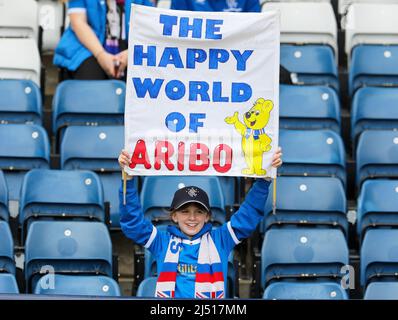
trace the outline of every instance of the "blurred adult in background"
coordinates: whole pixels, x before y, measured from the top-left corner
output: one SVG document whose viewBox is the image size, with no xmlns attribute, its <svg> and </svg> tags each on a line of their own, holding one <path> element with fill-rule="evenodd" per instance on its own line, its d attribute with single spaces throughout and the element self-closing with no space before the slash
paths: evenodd
<svg viewBox="0 0 398 320">
<path fill-rule="evenodd" d="M 130 7 L 132 3 L 150 6 L 154 5 L 153 0 L 68 0 L 68 13 L 70 20 L 70 24 L 63 34 L 54 54 L 54 64 L 60 67 L 62 71 L 61 78 L 66 79 L 95 80 L 116 79 L 123 79 L 127 63 L 127 37 L 129 25 Z"/>
</svg>

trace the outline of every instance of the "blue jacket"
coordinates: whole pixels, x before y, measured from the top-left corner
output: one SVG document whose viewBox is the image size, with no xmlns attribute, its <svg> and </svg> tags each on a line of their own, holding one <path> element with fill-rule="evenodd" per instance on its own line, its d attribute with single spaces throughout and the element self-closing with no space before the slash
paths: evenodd
<svg viewBox="0 0 398 320">
<path fill-rule="evenodd" d="M 93 55 L 78 39 L 75 33 L 70 26 L 65 30 L 55 50 L 53 63 L 58 66 L 65 68 L 71 71 L 75 71 L 80 66 L 83 61 Z M 69 0 L 68 5 L 68 13 L 75 12 L 85 12 L 87 16 L 87 20 L 100 42 L 104 45 L 106 32 L 106 0 Z M 128 34 L 129 26 L 130 8 L 132 3 L 150 6 L 153 6 L 151 0 L 125 0 L 126 34 Z"/>
<path fill-rule="evenodd" d="M 198 11 L 212 11 L 219 12 L 217 11 L 240 12 L 260 12 L 261 10 L 259 0 L 210 0 L 198 1 L 200 0 L 172 0 L 171 9 L 181 10 Z"/>
<path fill-rule="evenodd" d="M 141 207 L 138 194 L 135 188 L 133 180 L 127 182 L 126 206 L 123 205 L 123 197 L 122 186 L 119 191 L 120 201 L 120 223 L 122 230 L 126 236 L 149 250 L 156 260 L 158 270 L 161 270 L 165 257 L 171 234 L 182 239 L 182 249 L 179 256 L 179 267 L 176 282 L 175 298 L 194 298 L 195 270 L 197 264 L 200 242 L 200 238 L 204 233 L 209 232 L 216 246 L 220 256 L 224 278 L 225 293 L 227 290 L 226 283 L 228 271 L 228 257 L 232 249 L 245 238 L 249 237 L 263 218 L 263 211 L 268 194 L 269 182 L 259 178 L 253 186 L 247 195 L 245 200 L 238 211 L 233 215 L 229 221 L 218 228 L 213 229 L 210 223 L 205 224 L 201 231 L 191 239 L 186 236 L 175 226 L 170 226 L 165 230 L 160 230 L 153 226 L 151 222 L 144 218 L 144 214 Z"/>
</svg>

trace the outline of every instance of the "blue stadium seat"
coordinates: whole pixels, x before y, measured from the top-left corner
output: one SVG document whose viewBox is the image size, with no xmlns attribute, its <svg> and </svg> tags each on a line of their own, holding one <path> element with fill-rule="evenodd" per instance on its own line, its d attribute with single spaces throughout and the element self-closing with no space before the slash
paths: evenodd
<svg viewBox="0 0 398 320">
<path fill-rule="evenodd" d="M 290 229 L 270 229 L 265 234 L 261 252 L 261 286 L 264 288 L 271 282 L 275 280 L 290 279 L 303 279 L 308 280 L 310 279 L 339 280 L 342 276 L 340 272 L 341 267 L 348 264 L 349 254 L 346 240 L 341 230 L 335 229 L 301 228 L 294 228 Z"/>
<path fill-rule="evenodd" d="M 25 173 L 31 169 L 36 168 L 49 168 L 50 156 L 50 143 L 46 132 L 43 127 L 36 125 L 16 124 L 0 125 L 0 169 L 2 169 L 6 179 L 9 193 L 9 201 L 15 202 L 19 201 L 21 185 Z M 9 206 L 10 214 L 12 213 L 12 208 Z M 14 215 L 18 214 L 18 210 L 15 210 Z"/>
<path fill-rule="evenodd" d="M 106 296 L 108 297 L 121 295 L 118 283 L 112 278 L 105 276 L 99 276 L 91 275 L 87 276 L 81 275 L 70 275 L 48 274 L 40 278 L 34 290 L 34 294 L 47 295 L 63 295 L 86 296 Z"/>
<path fill-rule="evenodd" d="M 155 295 L 156 285 L 157 281 L 157 277 L 148 277 L 150 278 L 143 279 L 143 280 L 139 285 L 136 296 L 138 297 L 153 298 Z"/>
<path fill-rule="evenodd" d="M 62 82 L 57 86 L 53 101 L 53 132 L 58 135 L 62 129 L 70 125 L 123 125 L 124 121 L 125 85 L 124 81 L 116 80 L 68 80 Z"/>
<path fill-rule="evenodd" d="M 345 156 L 345 151 L 343 142 L 341 136 L 330 130 L 280 130 L 280 138 L 279 142 L 283 150 L 284 158 L 284 163 L 282 167 L 277 170 L 279 174 L 287 176 L 330 176 L 339 178 L 343 182 L 344 186 L 346 185 Z"/>
<path fill-rule="evenodd" d="M 294 282 L 282 281 L 272 283 L 266 288 L 263 295 L 263 299 L 272 300 L 348 300 L 348 296 L 346 292 L 339 283 L 326 281 L 324 282 L 313 282 L 309 281 L 301 282 Z"/>
<path fill-rule="evenodd" d="M 101 182 L 96 174 L 90 171 L 73 171 L 59 170 L 33 169 L 26 174 L 22 186 L 21 192 L 19 222 L 22 227 L 22 240 L 28 231 L 29 224 L 34 220 L 43 219 L 74 219 L 105 222 L 103 192 Z"/>
<path fill-rule="evenodd" d="M 371 282 L 367 287 L 364 295 L 364 299 L 367 300 L 398 300 L 398 282 Z"/>
<path fill-rule="evenodd" d="M 280 129 L 329 129 L 334 131 L 339 134 L 340 132 L 340 105 L 339 98 L 335 90 L 325 86 L 306 86 L 280 85 Z"/>
<path fill-rule="evenodd" d="M 12 236 L 11 231 L 7 222 L 0 220 L 0 274 L 5 273 L 10 273 L 15 275 L 14 250 L 14 245 Z"/>
<path fill-rule="evenodd" d="M 348 235 L 348 221 L 346 217 L 347 208 L 347 204 L 344 187 L 338 178 L 328 177 L 278 177 L 277 182 L 276 214 L 272 214 L 272 196 L 268 197 L 265 207 L 264 232 L 268 229 L 274 227 L 282 227 L 296 225 L 316 225 L 328 227 L 340 227 L 346 236 Z M 272 190 L 272 185 L 269 189 Z"/>
<path fill-rule="evenodd" d="M 38 86 L 31 80 L 1 79 L 0 82 L 0 123 L 24 123 L 42 125 L 42 102 L 40 90 Z"/>
<path fill-rule="evenodd" d="M 112 228 L 120 228 L 119 217 L 119 190 L 121 178 L 120 168 L 118 162 L 118 156 L 123 147 L 124 139 L 124 126 L 100 126 L 96 127 L 76 126 L 69 126 L 65 131 L 60 148 L 61 164 L 61 168 L 65 170 L 91 170 L 96 172 L 101 180 L 104 191 L 104 200 L 110 204 L 110 220 Z"/>
<path fill-rule="evenodd" d="M 292 73 L 296 73 L 297 75 L 298 84 L 311 85 L 322 85 L 329 86 L 339 92 L 339 84 L 337 66 L 334 54 L 332 48 L 326 45 L 297 45 L 281 44 L 280 60 L 281 64 Z"/>
<path fill-rule="evenodd" d="M 355 46 L 352 51 L 350 68 L 349 73 L 349 94 L 352 96 L 358 88 L 366 86 L 387 86 L 389 87 L 398 85 L 398 63 L 396 57 L 398 54 L 398 46 L 396 45 L 387 46 L 383 45 L 363 45 Z"/>
<path fill-rule="evenodd" d="M 357 232 L 361 239 L 368 228 L 391 226 L 398 227 L 398 180 L 376 179 L 378 180 L 367 180 L 362 185 L 358 199 L 357 218 Z"/>
<path fill-rule="evenodd" d="M 8 202 L 8 190 L 3 172 L 0 169 L 0 221 L 3 220 L 7 222 L 9 221 Z"/>
<path fill-rule="evenodd" d="M 398 88 L 363 87 L 357 90 L 353 98 L 351 113 L 351 138 L 354 143 L 358 138 L 361 133 L 366 130 L 394 130 L 398 128 L 398 109 L 396 106 L 398 99 Z"/>
<path fill-rule="evenodd" d="M 369 130 L 362 133 L 359 139 L 356 152 L 356 184 L 358 189 L 365 179 L 374 178 L 396 178 L 398 175 L 398 133 L 395 131 L 374 130 Z"/>
<path fill-rule="evenodd" d="M 396 277 L 398 270 L 398 229 L 383 229 L 379 228 L 369 230 L 366 232 L 362 242 L 360 253 L 360 284 L 365 289 L 368 283 L 376 281 L 396 281 Z"/>
<path fill-rule="evenodd" d="M 0 277 L 0 294 L 19 294 L 19 289 L 14 275 L 12 274 L 2 274 L 1 272 Z"/>
<path fill-rule="evenodd" d="M 169 208 L 175 192 L 177 189 L 187 186 L 196 186 L 206 191 L 209 196 L 210 205 L 212 213 L 211 219 L 215 222 L 220 223 L 224 223 L 226 218 L 225 209 L 225 204 L 221 185 L 219 179 L 215 176 L 148 176 L 144 179 L 141 191 L 141 201 L 143 210 L 146 217 L 147 217 L 155 223 L 161 223 L 165 221 L 169 222 L 170 220 L 168 209 Z"/>
<path fill-rule="evenodd" d="M 103 275 L 112 277 L 112 245 L 108 229 L 104 223 L 96 222 L 72 221 L 34 221 L 31 225 L 27 237 L 25 247 L 25 265 L 24 270 L 25 274 L 26 286 L 28 292 L 34 289 L 39 278 L 48 271 L 58 274 L 89 275 Z"/>
</svg>

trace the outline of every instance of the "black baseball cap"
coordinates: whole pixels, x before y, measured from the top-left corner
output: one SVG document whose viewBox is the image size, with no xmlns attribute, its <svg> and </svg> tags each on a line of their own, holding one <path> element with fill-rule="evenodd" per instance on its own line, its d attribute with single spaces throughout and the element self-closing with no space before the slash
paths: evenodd
<svg viewBox="0 0 398 320">
<path fill-rule="evenodd" d="M 198 187 L 194 186 L 187 186 L 176 191 L 174 195 L 170 209 L 170 211 L 176 210 L 189 203 L 197 203 L 201 205 L 209 212 L 210 212 L 209 198 L 206 192 L 202 189 Z"/>
</svg>

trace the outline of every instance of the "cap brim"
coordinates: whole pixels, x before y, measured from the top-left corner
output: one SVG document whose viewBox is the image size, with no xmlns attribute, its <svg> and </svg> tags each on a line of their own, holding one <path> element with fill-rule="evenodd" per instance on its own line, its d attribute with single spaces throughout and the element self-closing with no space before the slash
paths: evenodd
<svg viewBox="0 0 398 320">
<path fill-rule="evenodd" d="M 197 203 L 199 204 L 209 212 L 210 212 L 210 208 L 209 208 L 203 203 L 199 201 L 195 200 L 188 200 L 190 201 L 186 201 L 179 204 L 175 207 L 170 208 L 170 211 L 177 210 L 183 206 L 189 203 Z"/>
</svg>

